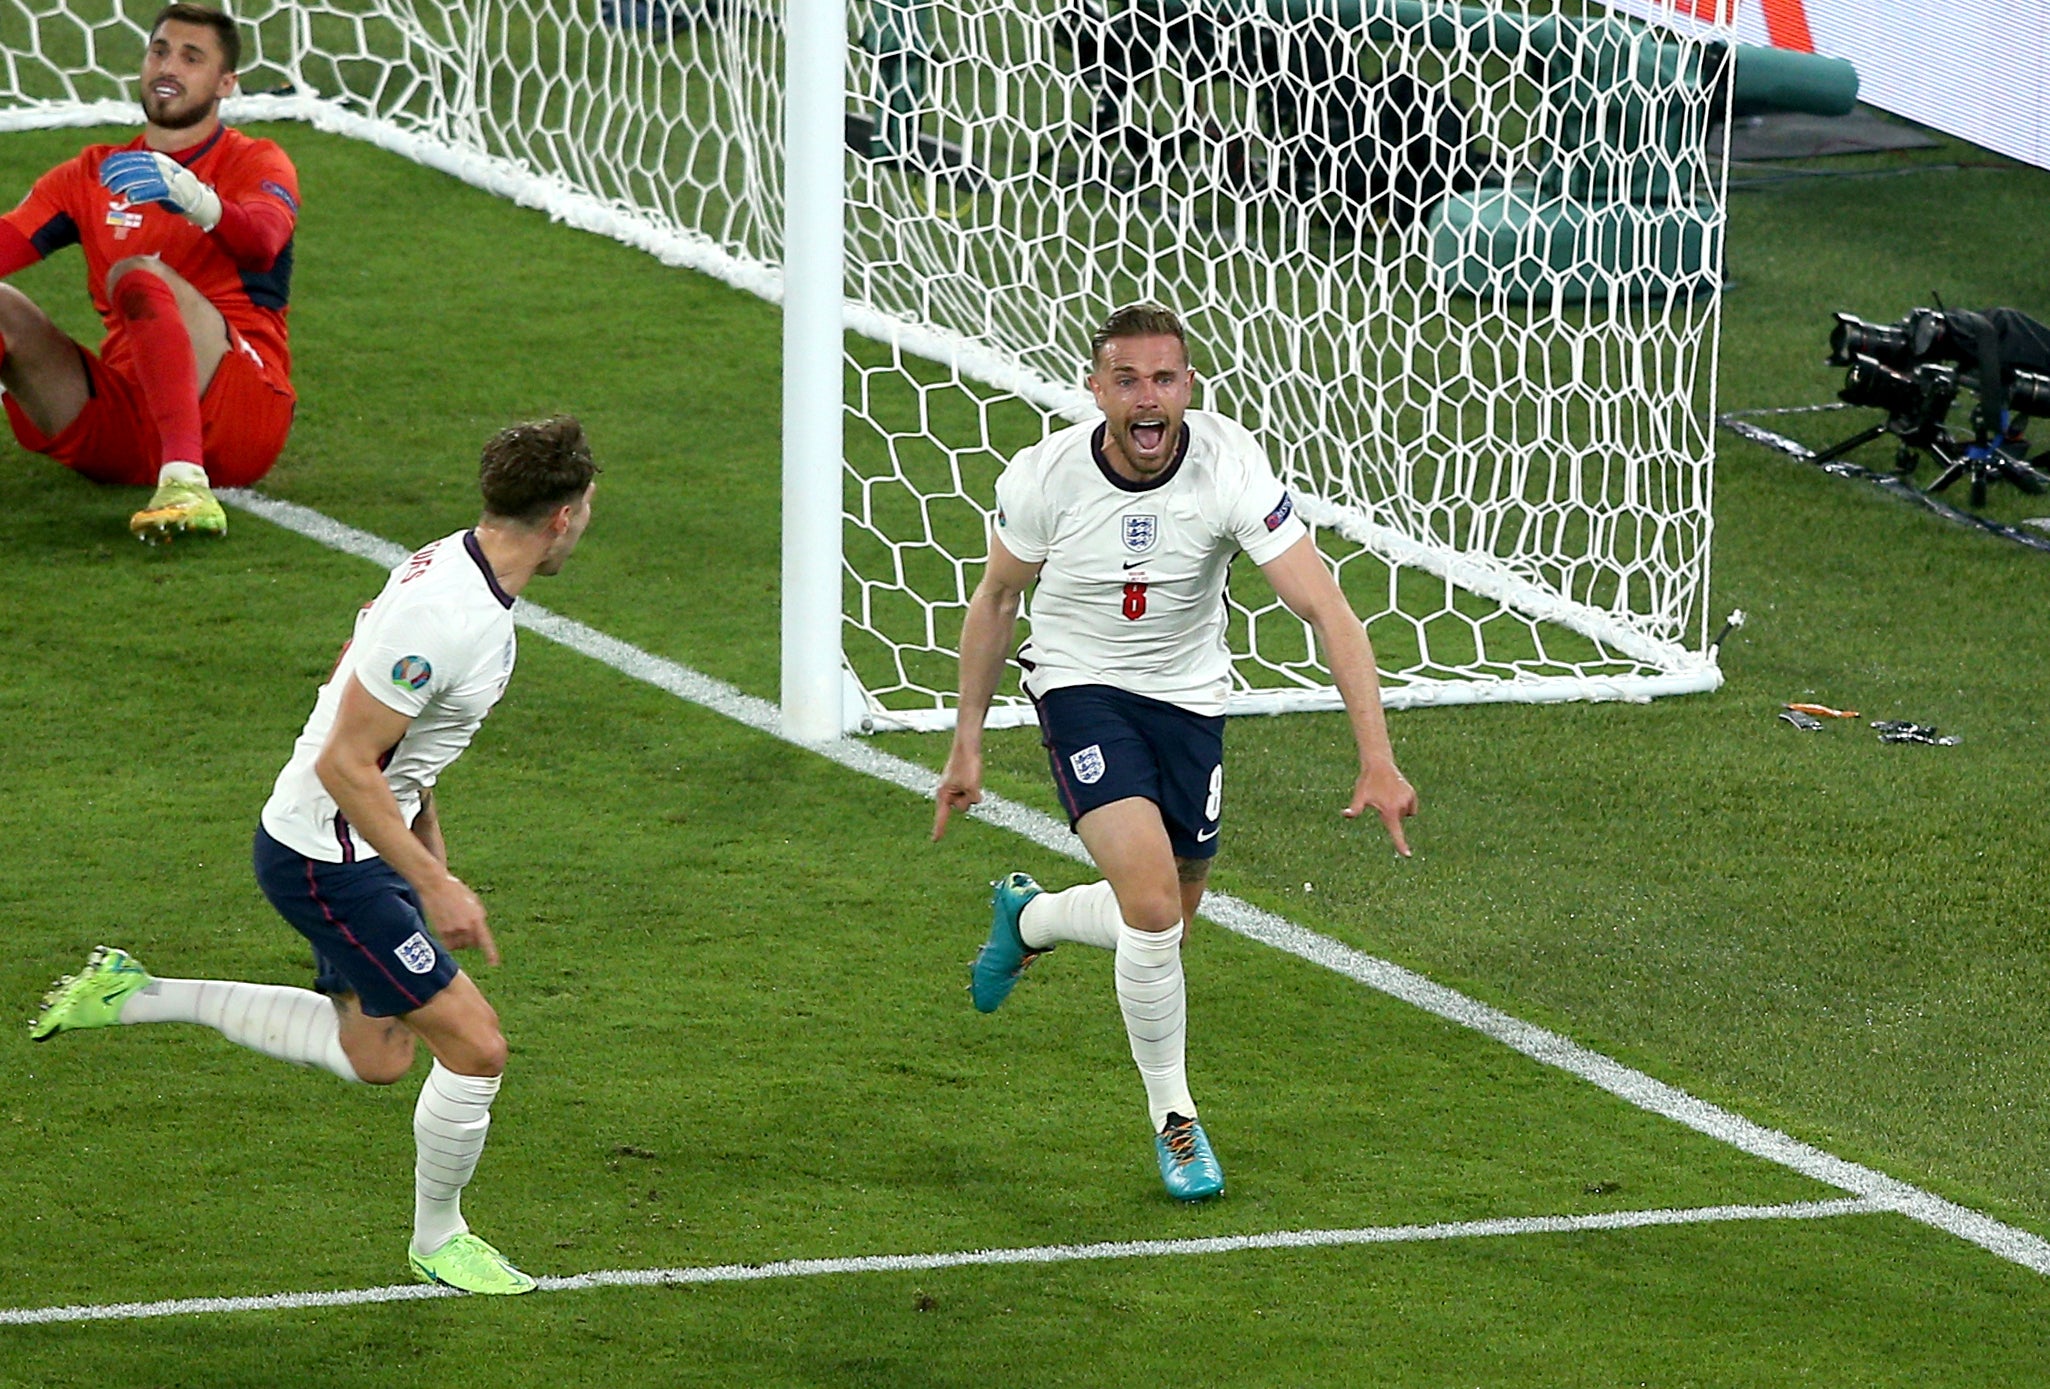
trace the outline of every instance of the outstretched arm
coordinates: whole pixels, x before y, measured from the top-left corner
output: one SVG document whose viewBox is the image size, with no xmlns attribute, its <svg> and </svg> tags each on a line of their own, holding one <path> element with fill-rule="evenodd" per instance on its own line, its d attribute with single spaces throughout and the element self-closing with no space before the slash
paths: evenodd
<svg viewBox="0 0 2050 1389">
<path fill-rule="evenodd" d="M 1367 634 L 1312 540 L 1306 536 L 1261 568 L 1288 609 L 1312 625 L 1349 715 L 1361 766 L 1345 816 L 1357 817 L 1370 805 L 1376 811 L 1400 854 L 1409 855 L 1402 820 L 1417 812 L 1417 796 L 1396 765 L 1383 711 L 1376 662 Z"/>
<path fill-rule="evenodd" d="M 500 957 L 485 921 L 485 908 L 472 891 L 445 868 L 437 815 L 429 805 L 421 814 L 430 817 L 425 834 L 408 825 L 383 773 L 381 760 L 405 736 L 412 719 L 378 700 L 352 674 L 336 676 L 345 682 L 335 721 L 314 767 L 321 783 L 359 835 L 418 892 L 430 923 L 451 948 L 481 947 L 486 961 L 496 966 Z"/>
<path fill-rule="evenodd" d="M 982 800 L 982 729 L 1012 639 L 1023 595 L 1035 580 L 1042 566 L 1017 559 L 992 531 L 988 564 L 968 607 L 961 635 L 959 706 L 949 757 L 937 790 L 933 840 L 943 835 L 951 812 L 966 810 Z"/>
</svg>

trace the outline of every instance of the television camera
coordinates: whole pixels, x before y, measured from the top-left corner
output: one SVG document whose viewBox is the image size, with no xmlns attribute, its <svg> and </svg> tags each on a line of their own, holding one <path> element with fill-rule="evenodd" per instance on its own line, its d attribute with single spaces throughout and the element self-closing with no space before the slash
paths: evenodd
<svg viewBox="0 0 2050 1389">
<path fill-rule="evenodd" d="M 1896 438 L 1895 470 L 1903 475 L 1915 472 L 1924 453 L 1941 467 L 1927 491 L 1940 492 L 1967 478 L 1973 506 L 1983 506 L 1990 486 L 2005 481 L 2034 496 L 2050 492 L 2050 450 L 2030 459 L 2025 431 L 2029 419 L 2050 419 L 2050 328 L 2014 309 L 1996 308 L 1977 313 L 1939 308 L 1916 308 L 1896 322 L 1874 324 L 1840 311 L 1831 332 L 1828 365 L 1846 368 L 1845 383 L 1838 397 L 1847 404 L 1885 411 L 1884 420 L 1815 455 L 1818 464 L 1831 461 L 1888 433 Z M 1952 428 L 1947 420 L 1962 390 L 1976 395 L 1966 431 Z"/>
</svg>

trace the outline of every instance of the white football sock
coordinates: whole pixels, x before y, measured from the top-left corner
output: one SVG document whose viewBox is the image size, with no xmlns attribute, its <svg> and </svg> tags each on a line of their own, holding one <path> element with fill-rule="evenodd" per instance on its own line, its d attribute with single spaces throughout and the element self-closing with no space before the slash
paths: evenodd
<svg viewBox="0 0 2050 1389">
<path fill-rule="evenodd" d="M 416 1145 L 416 1215 L 412 1250 L 427 1256 L 468 1228 L 460 1209 L 460 1194 L 474 1173 L 490 1124 L 490 1110 L 502 1078 L 465 1075 L 451 1071 L 436 1059 L 419 1095 L 414 1118 Z"/>
<path fill-rule="evenodd" d="M 1184 980 L 1179 947 L 1185 928 L 1179 923 L 1165 932 L 1148 932 L 1121 925 L 1115 949 L 1116 990 L 1127 1028 L 1132 1055 L 1144 1081 L 1154 1132 L 1160 1132 L 1170 1112 L 1193 1119 L 1197 1113 L 1188 1090 L 1185 1065 L 1186 1018 Z"/>
<path fill-rule="evenodd" d="M 352 1082 L 360 1079 L 340 1044 L 338 1014 L 330 998 L 307 989 L 233 981 L 157 978 L 124 1000 L 120 1023 L 186 1022 L 212 1027 L 234 1043 L 295 1064 L 319 1067 Z"/>
<path fill-rule="evenodd" d="M 1099 881 L 1056 892 L 1042 892 L 1028 902 L 1019 916 L 1019 932 L 1029 948 L 1044 949 L 1065 941 L 1111 950 L 1115 948 L 1123 921 L 1110 883 Z"/>
<path fill-rule="evenodd" d="M 202 465 L 192 462 L 174 460 L 161 465 L 158 480 L 159 486 L 175 481 L 194 482 L 204 485 L 208 483 L 208 476 Z"/>
</svg>

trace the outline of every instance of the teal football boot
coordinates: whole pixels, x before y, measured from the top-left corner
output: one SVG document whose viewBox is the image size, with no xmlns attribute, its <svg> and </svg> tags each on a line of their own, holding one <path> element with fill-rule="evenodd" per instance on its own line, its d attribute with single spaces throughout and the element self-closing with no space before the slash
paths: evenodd
<svg viewBox="0 0 2050 1389">
<path fill-rule="evenodd" d="M 1225 1177 L 1203 1129 L 1196 1120 L 1170 1113 L 1167 1123 L 1155 1140 L 1160 1173 L 1167 1191 L 1175 1199 L 1188 1202 L 1203 1200 L 1222 1193 Z"/>
<path fill-rule="evenodd" d="M 1045 950 L 1035 950 L 1024 943 L 1018 924 L 1025 905 L 1043 891 L 1032 877 L 1022 872 L 1012 872 L 992 883 L 992 919 L 989 936 L 971 966 L 971 992 L 975 1008 L 984 1013 L 994 1012 L 1007 998 L 1025 968 Z"/>
</svg>

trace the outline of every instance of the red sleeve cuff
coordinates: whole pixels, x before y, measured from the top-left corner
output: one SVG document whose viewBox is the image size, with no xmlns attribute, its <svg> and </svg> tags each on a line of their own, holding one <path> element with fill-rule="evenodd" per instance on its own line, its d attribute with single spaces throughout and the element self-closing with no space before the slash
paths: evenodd
<svg viewBox="0 0 2050 1389">
<path fill-rule="evenodd" d="M 270 269 L 294 232 L 294 219 L 285 208 L 269 200 L 260 199 L 240 203 L 223 201 L 221 217 L 210 234 L 241 270 L 259 271 Z"/>
</svg>

